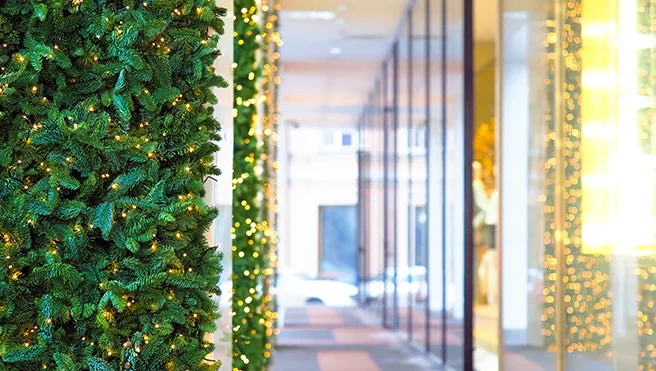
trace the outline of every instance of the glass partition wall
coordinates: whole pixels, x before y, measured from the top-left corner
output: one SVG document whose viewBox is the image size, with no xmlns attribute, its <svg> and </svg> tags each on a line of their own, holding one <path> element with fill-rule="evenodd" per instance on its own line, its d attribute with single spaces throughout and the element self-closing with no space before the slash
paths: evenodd
<svg viewBox="0 0 656 371">
<path fill-rule="evenodd" d="M 414 346 L 433 355 L 456 370 L 505 371 L 656 371 L 656 72 L 656 0 L 480 0 L 475 3 L 483 15 L 472 18 L 472 0 L 418 0 L 411 3 L 375 83 L 361 120 L 360 187 L 360 271 L 361 302 L 379 314 L 383 326 L 398 331 Z"/>
<path fill-rule="evenodd" d="M 464 190 L 467 182 L 466 149 L 466 121 L 473 122 L 464 113 L 466 99 L 465 76 L 467 55 L 465 11 L 462 0 L 419 0 L 411 2 L 404 14 L 394 41 L 383 63 L 360 121 L 361 138 L 360 159 L 360 260 L 361 303 L 377 313 L 384 327 L 398 331 L 410 344 L 446 363 L 456 370 L 470 369 L 473 355 L 472 326 L 473 295 L 467 293 L 466 284 L 473 285 L 474 268 L 473 247 L 471 224 L 464 221 L 472 216 L 466 212 L 471 193 Z"/>
<path fill-rule="evenodd" d="M 605 0 L 532 1 L 502 0 L 502 35 L 500 135 L 502 200 L 501 257 L 503 370 L 587 371 L 652 370 L 656 368 L 656 337 L 654 333 L 656 289 L 656 185 L 655 128 L 656 4 L 652 1 Z"/>
</svg>

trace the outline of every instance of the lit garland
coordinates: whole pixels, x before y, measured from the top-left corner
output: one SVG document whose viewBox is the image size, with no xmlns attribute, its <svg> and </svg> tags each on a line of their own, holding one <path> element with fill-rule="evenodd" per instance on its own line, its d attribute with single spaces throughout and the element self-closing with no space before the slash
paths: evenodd
<svg viewBox="0 0 656 371">
<path fill-rule="evenodd" d="M 259 11 L 256 0 L 235 0 L 234 35 L 234 95 L 235 99 L 234 118 L 233 207 L 232 247 L 233 267 L 233 371 L 264 370 L 269 362 L 265 355 L 268 343 L 266 309 L 262 275 L 267 265 L 264 257 L 263 244 L 264 232 L 260 220 L 261 216 L 263 184 L 261 177 L 261 161 L 262 153 L 258 132 L 257 107 L 260 102 L 258 98 L 258 85 L 262 74 L 258 58 L 262 47 Z"/>
<path fill-rule="evenodd" d="M 545 165 L 546 193 L 543 198 L 545 218 L 544 242 L 545 252 L 543 334 L 550 350 L 555 350 L 556 316 L 565 314 L 564 344 L 566 353 L 610 350 L 611 328 L 610 261 L 606 256 L 583 254 L 581 250 L 581 155 L 580 151 L 581 133 L 581 40 L 582 0 L 563 1 L 564 17 L 562 30 L 557 30 L 554 19 L 546 20 L 547 34 L 544 45 L 548 48 L 547 95 L 547 111 L 545 115 L 547 130 L 545 137 L 546 160 Z M 563 235 L 565 260 L 565 293 L 556 293 L 557 261 L 555 246 L 555 230 L 557 211 L 565 219 Z M 556 109 L 563 109 L 562 137 L 563 153 L 556 153 Z M 564 186 L 564 210 L 556 210 L 555 205 L 556 186 Z M 563 57 L 563 81 L 555 81 L 555 58 Z M 564 166 L 564 185 L 555 185 L 557 164 Z M 557 296 L 564 300 L 567 313 L 556 313 Z M 562 42 L 563 56 L 556 56 L 556 41 Z M 564 101 L 556 101 L 556 89 L 563 89 L 559 92 Z"/>
<path fill-rule="evenodd" d="M 277 132 L 279 116 L 278 111 L 278 85 L 280 81 L 278 70 L 279 48 L 282 44 L 278 30 L 278 12 L 281 4 L 275 4 L 275 1 L 263 0 L 261 10 L 266 23 L 262 30 L 264 59 L 262 84 L 263 100 L 262 150 L 264 193 L 264 199 L 262 211 L 264 237 L 263 242 L 265 262 L 267 265 L 264 269 L 263 281 L 264 295 L 263 301 L 267 328 L 267 341 L 264 357 L 270 359 L 276 325 L 277 311 L 275 299 L 269 289 L 275 283 L 275 270 L 277 266 L 277 249 L 276 245 L 278 241 L 277 232 L 275 228 L 277 217 L 277 201 L 276 174 L 278 166 L 277 157 L 278 159 L 277 146 L 278 136 Z"/>
</svg>

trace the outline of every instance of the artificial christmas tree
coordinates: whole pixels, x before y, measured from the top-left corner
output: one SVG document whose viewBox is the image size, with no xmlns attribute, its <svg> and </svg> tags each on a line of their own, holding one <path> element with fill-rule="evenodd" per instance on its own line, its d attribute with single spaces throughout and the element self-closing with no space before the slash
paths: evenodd
<svg viewBox="0 0 656 371">
<path fill-rule="evenodd" d="M 206 359 L 213 346 L 203 340 L 205 333 L 214 331 L 218 314 L 211 295 L 216 293 L 221 257 L 204 237 L 217 212 L 203 202 L 204 182 L 220 171 L 212 164 L 219 128 L 210 105 L 216 102 L 212 89 L 226 84 L 212 69 L 225 12 L 207 0 L 6 0 L 0 4 L 0 245 L 3 258 L 0 267 L 0 371 L 33 371 L 38 369 L 107 371 L 216 370 L 219 364 Z"/>
</svg>

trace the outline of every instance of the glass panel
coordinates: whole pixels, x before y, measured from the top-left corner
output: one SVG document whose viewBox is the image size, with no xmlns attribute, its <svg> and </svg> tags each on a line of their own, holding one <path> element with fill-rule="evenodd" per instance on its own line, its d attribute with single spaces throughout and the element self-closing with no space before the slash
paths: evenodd
<svg viewBox="0 0 656 371">
<path fill-rule="evenodd" d="M 444 200 L 446 211 L 446 237 L 444 266 L 446 275 L 445 287 L 446 291 L 446 300 L 445 307 L 447 311 L 446 334 L 446 363 L 456 370 L 464 370 L 465 357 L 465 338 L 469 335 L 464 332 L 465 310 L 465 239 L 465 229 L 464 188 L 472 186 L 464 183 L 465 172 L 464 153 L 464 112 L 465 108 L 464 91 L 464 21 L 464 2 L 460 0 L 446 0 L 447 6 L 446 77 L 446 90 L 434 96 L 445 98 L 446 110 L 445 120 L 446 124 L 445 140 L 446 144 L 446 194 Z"/>
<path fill-rule="evenodd" d="M 563 46 L 563 55 L 574 54 L 575 58 L 563 59 L 561 77 L 568 86 L 554 102 L 563 112 L 563 127 L 557 138 L 563 142 L 556 153 L 557 162 L 563 164 L 562 192 L 571 196 L 565 200 L 561 214 L 564 218 L 563 229 L 565 293 L 563 298 L 566 323 L 564 343 L 567 369 L 593 370 L 654 370 L 656 365 L 654 322 L 656 315 L 654 307 L 656 247 L 656 185 L 654 133 L 656 38 L 656 3 L 649 1 L 606 0 L 593 6 L 579 0 L 571 3 L 569 7 L 580 11 L 586 23 L 582 24 L 581 17 L 565 10 L 561 27 L 577 38 Z M 568 98 L 580 94 L 582 98 L 575 105 L 567 104 Z"/>
<path fill-rule="evenodd" d="M 387 302 L 382 278 L 384 270 L 384 237 L 385 233 L 384 224 L 384 176 L 383 163 L 384 153 L 383 148 L 384 140 L 383 111 L 383 85 L 382 80 L 378 79 L 373 93 L 369 113 L 371 118 L 368 127 L 368 134 L 365 140 L 368 153 L 368 168 L 369 180 L 368 193 L 367 223 L 368 229 L 366 250 L 369 261 L 369 268 L 370 277 L 367 286 L 367 300 L 376 313 L 383 317 L 383 309 Z"/>
<path fill-rule="evenodd" d="M 357 224 L 356 217 L 356 206 L 322 206 L 320 209 L 320 221 L 321 225 L 320 234 L 321 238 L 320 273 L 321 278 L 328 279 L 333 279 L 352 284 L 356 284 L 356 228 Z"/>
<path fill-rule="evenodd" d="M 397 249 L 396 253 L 397 271 L 395 286 L 397 290 L 399 311 L 399 330 L 407 340 L 411 339 L 411 332 L 413 316 L 412 312 L 416 306 L 415 302 L 421 294 L 419 290 L 420 283 L 415 280 L 418 267 L 414 267 L 413 254 L 414 235 L 410 233 L 414 225 L 414 216 L 412 212 L 412 206 L 411 179 L 410 175 L 412 154 L 410 150 L 411 146 L 412 92 L 411 76 L 412 66 L 410 36 L 410 24 L 407 14 L 403 21 L 398 46 L 398 95 L 397 99 L 398 125 L 396 132 L 397 165 L 396 242 Z"/>
<path fill-rule="evenodd" d="M 527 365 L 536 370 L 655 370 L 656 360 L 653 324 L 656 319 L 654 288 L 656 253 L 655 213 L 654 120 L 654 39 L 656 8 L 653 2 L 614 0 L 597 2 L 561 1 L 551 11 L 535 12 L 535 5 L 504 0 L 506 8 L 518 11 L 504 13 L 503 136 L 503 263 L 503 322 L 505 347 L 504 364 L 506 370 L 525 370 Z"/>
<path fill-rule="evenodd" d="M 502 322 L 504 354 L 502 358 L 503 370 L 522 371 L 529 369 L 537 371 L 555 371 L 557 365 L 555 294 L 556 287 L 555 262 L 553 160 L 555 120 L 553 102 L 555 42 L 554 38 L 553 3 L 536 0 L 502 0 L 503 51 L 501 83 L 501 136 L 498 140 L 502 152 L 501 175 L 502 238 L 501 242 L 502 286 Z"/>
<path fill-rule="evenodd" d="M 427 172 L 428 182 L 427 197 L 428 235 L 429 297 L 428 301 L 430 317 L 429 322 L 428 341 L 431 352 L 442 360 L 446 360 L 450 345 L 461 346 L 460 342 L 449 342 L 449 338 L 460 335 L 457 328 L 453 329 L 449 328 L 449 313 L 453 311 L 455 299 L 453 290 L 445 291 L 447 274 L 445 256 L 446 252 L 445 248 L 447 240 L 445 214 L 448 206 L 444 203 L 446 190 L 443 186 L 446 162 L 445 151 L 446 138 L 443 126 L 447 108 L 446 104 L 447 98 L 443 92 L 446 82 L 444 71 L 446 67 L 442 28 L 443 24 L 442 4 L 444 0 L 426 0 L 430 30 L 429 39 L 429 88 L 427 92 L 429 105 L 426 119 L 427 125 Z M 462 64 L 462 57 L 456 62 Z"/>
<path fill-rule="evenodd" d="M 412 29 L 411 33 L 412 71 L 411 79 L 412 85 L 412 109 L 411 126 L 409 131 L 411 140 L 410 151 L 410 172 L 412 199 L 410 203 L 409 212 L 413 217 L 413 222 L 409 231 L 413 236 L 411 248 L 411 265 L 427 269 L 423 279 L 417 280 L 420 295 L 413 309 L 412 328 L 412 340 L 417 346 L 426 349 L 429 310 L 428 303 L 429 295 L 428 278 L 430 274 L 437 274 L 442 267 L 428 267 L 428 226 L 427 203 L 427 139 L 426 135 L 427 109 L 427 88 L 428 84 L 427 65 L 426 0 L 416 2 L 411 18 Z M 433 273 L 428 273 L 429 268 L 433 268 Z M 433 187 L 439 189 L 436 183 Z"/>
<path fill-rule="evenodd" d="M 386 328 L 398 329 L 398 297 L 399 293 L 395 281 L 397 272 L 396 267 L 398 259 L 396 233 L 397 223 L 396 219 L 398 198 L 397 189 L 398 185 L 397 172 L 397 138 L 398 124 L 397 111 L 398 73 L 397 56 L 398 48 L 394 46 L 385 70 L 384 99 L 384 125 L 385 131 L 384 144 L 385 158 L 384 162 L 386 183 L 385 202 L 387 208 L 384 213 L 386 234 L 385 239 L 385 257 L 384 261 L 385 269 L 384 273 L 386 301 L 384 318 Z"/>
<path fill-rule="evenodd" d="M 499 269 L 496 236 L 499 212 L 499 194 L 496 183 L 496 166 L 495 149 L 496 145 L 495 118 L 496 41 L 495 39 L 497 23 L 496 8 L 485 9 L 489 14 L 486 22 L 475 22 L 474 59 L 474 115 L 472 185 L 474 210 L 472 223 L 474 240 L 474 325 L 474 365 L 475 369 L 492 371 L 498 369 Z M 476 13 L 483 8 L 476 8 Z"/>
</svg>

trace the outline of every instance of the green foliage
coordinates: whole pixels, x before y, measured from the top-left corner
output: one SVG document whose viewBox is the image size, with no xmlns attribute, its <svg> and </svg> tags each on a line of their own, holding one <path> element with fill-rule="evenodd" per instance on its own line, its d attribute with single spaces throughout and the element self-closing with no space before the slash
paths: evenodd
<svg viewBox="0 0 656 371">
<path fill-rule="evenodd" d="M 212 164 L 219 128 L 211 107 L 217 101 L 211 89 L 226 86 L 225 80 L 216 75 L 212 66 L 218 54 L 217 44 L 226 11 L 205 0 L 6 0 L 0 2 L 0 251 L 0 371 L 32 371 L 44 368 L 61 371 L 109 371 L 216 370 L 220 364 L 204 360 L 214 347 L 204 340 L 205 333 L 214 331 L 218 312 L 212 295 L 216 293 L 221 257 L 203 236 L 218 213 L 203 202 L 205 180 L 220 171 Z"/>
<path fill-rule="evenodd" d="M 235 46 L 234 90 L 236 114 L 234 120 L 233 239 L 233 296 L 232 300 L 233 314 L 233 369 L 241 371 L 259 371 L 265 368 L 268 361 L 265 357 L 267 338 L 261 279 L 265 265 L 262 240 L 262 227 L 260 222 L 262 201 L 259 197 L 264 188 L 263 182 L 256 170 L 260 163 L 261 154 L 256 122 L 258 91 L 257 83 L 262 74 L 258 62 L 257 55 L 262 46 L 257 38 L 262 33 L 255 17 L 258 11 L 255 0 L 235 0 L 234 7 L 237 11 L 234 24 L 235 30 L 234 48 Z"/>
</svg>

